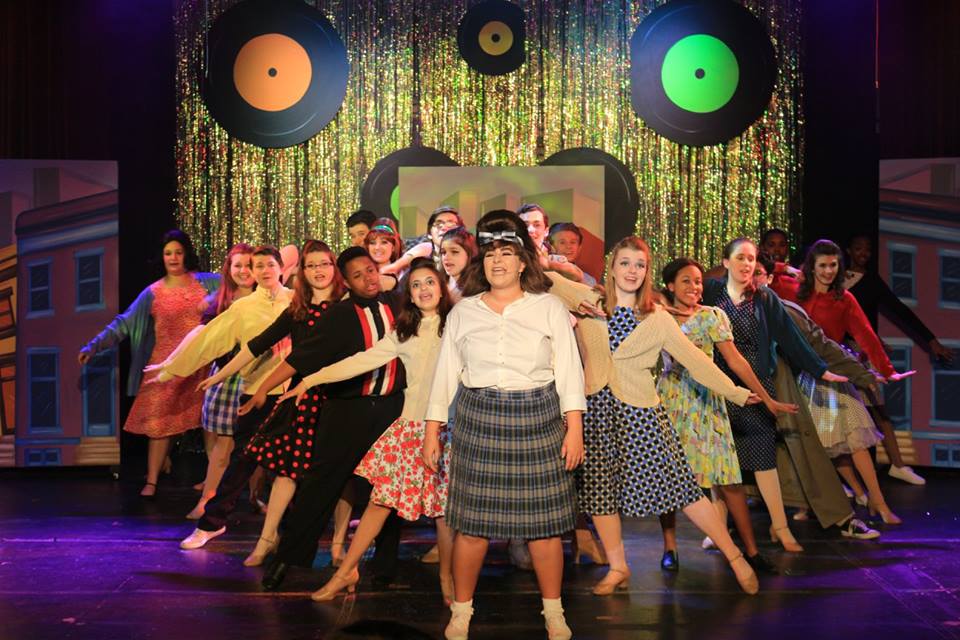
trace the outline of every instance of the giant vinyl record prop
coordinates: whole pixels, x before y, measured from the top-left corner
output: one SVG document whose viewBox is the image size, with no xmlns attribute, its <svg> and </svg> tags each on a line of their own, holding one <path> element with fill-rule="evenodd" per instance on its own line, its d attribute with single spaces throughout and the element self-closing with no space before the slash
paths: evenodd
<svg viewBox="0 0 960 640">
<path fill-rule="evenodd" d="M 392 214 L 395 219 L 399 220 L 398 190 L 399 186 L 399 167 L 459 166 L 457 162 L 439 150 L 429 147 L 407 147 L 393 152 L 379 160 L 368 175 L 361 188 L 360 202 L 362 208 L 372 211 L 379 216 L 388 216 Z"/>
<path fill-rule="evenodd" d="M 673 0 L 656 8 L 642 21 L 631 38 L 631 90 L 633 107 L 645 124 L 659 134 L 673 141 L 690 146 L 706 146 L 725 142 L 739 135 L 759 118 L 769 103 L 776 78 L 776 54 L 762 23 L 746 8 L 730 0 Z"/>
<path fill-rule="evenodd" d="M 545 159 L 541 164 L 545 166 L 558 166 L 599 165 L 604 167 L 604 248 L 607 252 L 623 237 L 635 234 L 639 201 L 635 177 L 625 164 L 610 154 L 595 148 L 582 147 L 562 150 Z"/>
<path fill-rule="evenodd" d="M 204 86 L 204 98 L 212 116 L 231 136 L 261 147 L 286 147 L 301 143 L 316 135 L 337 113 L 345 95 L 349 70 L 345 47 L 333 26 L 321 12 L 299 0 L 244 0 L 224 12 L 214 23 L 208 36 L 208 71 Z"/>
<path fill-rule="evenodd" d="M 485 0 L 467 10 L 459 23 L 457 35 L 458 48 L 463 59 L 474 69 L 485 75 L 503 75 L 518 69 L 525 62 L 525 15 L 520 7 L 504 0 Z"/>
</svg>

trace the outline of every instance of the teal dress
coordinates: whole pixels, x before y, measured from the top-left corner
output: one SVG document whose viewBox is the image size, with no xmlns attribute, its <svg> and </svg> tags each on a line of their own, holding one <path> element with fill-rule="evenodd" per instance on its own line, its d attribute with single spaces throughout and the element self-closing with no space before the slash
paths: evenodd
<svg viewBox="0 0 960 640">
<path fill-rule="evenodd" d="M 732 485 L 741 483 L 741 472 L 727 410 L 725 399 L 694 380 L 688 370 L 663 353 L 664 369 L 657 386 L 661 402 L 679 436 L 684 452 L 699 485 L 704 488 L 722 485 Z M 703 306 L 680 327 L 683 333 L 710 358 L 714 357 L 715 343 L 734 340 L 729 319 L 720 308 Z"/>
</svg>

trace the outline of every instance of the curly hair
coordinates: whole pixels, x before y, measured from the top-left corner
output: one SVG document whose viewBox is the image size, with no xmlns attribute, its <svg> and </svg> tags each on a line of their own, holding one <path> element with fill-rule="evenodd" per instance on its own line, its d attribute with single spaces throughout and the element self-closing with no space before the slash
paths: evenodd
<svg viewBox="0 0 960 640">
<path fill-rule="evenodd" d="M 661 274 L 661 280 L 664 286 L 660 291 L 668 301 L 673 304 L 675 300 L 674 293 L 666 286 L 675 282 L 681 270 L 689 266 L 695 266 L 701 273 L 701 277 L 705 272 L 703 266 L 694 259 L 687 257 L 681 257 L 675 259 L 663 267 Z"/>
</svg>

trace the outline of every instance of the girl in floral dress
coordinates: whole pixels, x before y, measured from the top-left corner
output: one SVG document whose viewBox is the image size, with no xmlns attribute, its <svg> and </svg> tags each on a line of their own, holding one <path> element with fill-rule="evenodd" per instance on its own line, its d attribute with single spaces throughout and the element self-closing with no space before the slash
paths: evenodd
<svg viewBox="0 0 960 640">
<path fill-rule="evenodd" d="M 686 368 L 665 354 L 663 372 L 658 384 L 658 392 L 672 424 L 678 433 L 688 462 L 700 487 L 706 489 L 716 489 L 722 501 L 715 501 L 722 520 L 726 520 L 725 504 L 729 508 L 749 559 L 756 556 L 758 551 L 742 484 L 740 467 L 724 397 L 697 382 Z M 798 411 L 796 406 L 777 402 L 771 397 L 733 343 L 733 335 L 729 320 L 720 308 L 699 305 L 703 290 L 703 267 L 690 258 L 679 258 L 666 265 L 661 274 L 666 288 L 663 293 L 671 304 L 674 316 L 684 334 L 712 360 L 717 351 L 750 389 L 757 394 L 771 413 Z M 677 571 L 675 512 L 660 515 L 665 547 L 661 567 L 667 570 Z"/>
<path fill-rule="evenodd" d="M 332 578 L 311 596 L 314 601 L 331 600 L 344 589 L 352 590 L 359 580 L 358 566 L 362 556 L 378 534 L 393 509 L 405 520 L 415 521 L 422 515 L 435 518 L 440 556 L 440 582 L 445 601 L 450 602 L 453 594 L 451 564 L 453 537 L 444 520 L 447 491 L 446 462 L 442 463 L 437 472 L 430 471 L 420 457 L 427 440 L 433 451 L 448 450 L 440 444 L 447 439 L 443 430 L 431 439 L 425 434 L 424 413 L 436 364 L 445 321 L 452 304 L 445 282 L 431 259 L 418 257 L 413 263 L 404 285 L 404 304 L 397 321 L 396 329 L 370 348 L 309 375 L 283 397 L 309 396 L 311 387 L 346 380 L 381 367 L 395 358 L 400 358 L 406 371 L 407 383 L 404 406 L 400 416 L 374 444 L 354 472 L 374 485 L 371 496 L 342 564 Z"/>
</svg>

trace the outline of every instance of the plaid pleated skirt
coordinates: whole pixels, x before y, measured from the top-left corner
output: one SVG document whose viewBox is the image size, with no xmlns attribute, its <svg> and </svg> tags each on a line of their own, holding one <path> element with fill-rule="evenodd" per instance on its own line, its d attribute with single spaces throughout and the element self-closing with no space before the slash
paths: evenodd
<svg viewBox="0 0 960 640">
<path fill-rule="evenodd" d="M 239 400 L 241 393 L 241 379 L 238 373 L 207 389 L 204 395 L 202 407 L 201 423 L 204 430 L 220 435 L 233 436 L 238 416 Z M 210 375 L 215 375 L 218 369 L 215 363 L 211 368 Z"/>
<path fill-rule="evenodd" d="M 574 528 L 576 515 L 576 493 L 573 473 L 566 471 L 560 454 L 565 431 L 555 387 L 553 383 L 540 388 L 521 391 L 503 391 L 491 388 L 460 388 L 455 407 L 456 421 L 452 431 L 447 522 L 453 530 L 469 535 L 488 538 L 542 539 L 557 536 Z"/>
</svg>

